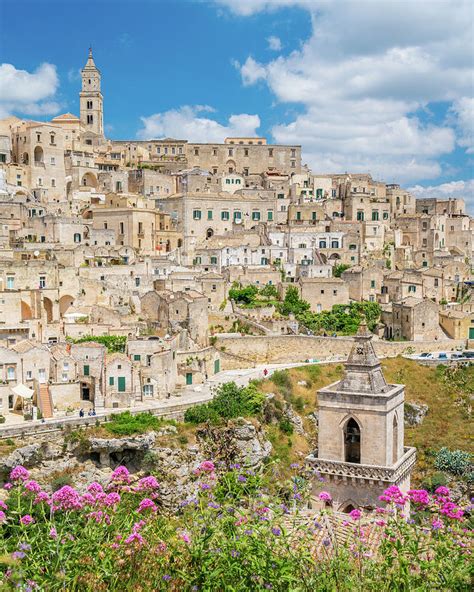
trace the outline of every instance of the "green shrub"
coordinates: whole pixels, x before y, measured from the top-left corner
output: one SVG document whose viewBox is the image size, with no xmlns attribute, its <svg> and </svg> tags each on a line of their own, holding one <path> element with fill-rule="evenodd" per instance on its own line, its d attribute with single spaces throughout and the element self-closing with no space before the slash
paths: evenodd
<svg viewBox="0 0 474 592">
<path fill-rule="evenodd" d="M 432 475 L 426 480 L 422 483 L 422 487 L 431 492 L 435 492 L 438 487 L 442 486 L 446 486 L 448 481 L 445 474 L 441 472 L 437 472 Z"/>
<path fill-rule="evenodd" d="M 114 415 L 110 422 L 104 423 L 104 428 L 111 433 L 115 435 L 126 435 L 141 434 L 152 430 L 156 430 L 163 426 L 165 422 L 161 419 L 154 416 L 150 413 L 144 412 L 133 415 L 128 411 Z"/>
<path fill-rule="evenodd" d="M 212 423 L 219 423 L 223 420 L 234 418 L 241 416 L 250 416 L 258 414 L 261 410 L 265 399 L 265 395 L 259 391 L 255 383 L 251 383 L 246 387 L 240 387 L 234 382 L 230 382 L 222 384 L 218 387 L 214 398 L 209 403 L 198 405 L 186 410 L 185 417 L 186 422 L 198 424 L 208 421 Z"/>
<path fill-rule="evenodd" d="M 293 405 L 295 409 L 299 412 L 301 412 L 304 410 L 305 404 L 303 397 L 296 397 L 293 402 Z"/>
<path fill-rule="evenodd" d="M 278 426 L 281 431 L 285 434 L 290 435 L 292 435 L 294 430 L 292 423 L 285 417 L 283 417 L 279 422 Z"/>
<path fill-rule="evenodd" d="M 436 469 L 447 472 L 453 475 L 460 476 L 467 475 L 471 464 L 471 454 L 467 452 L 459 450 L 450 451 L 447 447 L 442 447 L 436 455 L 434 464 Z"/>
<path fill-rule="evenodd" d="M 72 479 L 70 475 L 68 474 L 62 474 L 55 477 L 51 480 L 51 484 L 50 484 L 53 492 L 57 491 L 58 490 L 67 485 L 71 486 L 72 484 Z"/>
<path fill-rule="evenodd" d="M 71 340 L 75 343 L 95 342 L 104 345 L 109 353 L 119 352 L 124 354 L 127 340 L 127 336 L 117 335 L 109 335 L 95 336 L 87 335 L 73 340 Z"/>
</svg>

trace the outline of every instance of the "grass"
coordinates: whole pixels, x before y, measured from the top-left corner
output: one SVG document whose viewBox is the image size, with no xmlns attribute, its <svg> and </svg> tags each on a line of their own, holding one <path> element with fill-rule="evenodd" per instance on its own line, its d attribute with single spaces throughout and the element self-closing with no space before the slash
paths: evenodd
<svg viewBox="0 0 474 592">
<path fill-rule="evenodd" d="M 474 391 L 474 365 L 455 372 L 453 377 L 450 371 L 443 367 L 436 368 L 420 365 L 415 361 L 399 357 L 382 360 L 383 372 L 388 383 L 405 384 L 405 398 L 407 402 L 428 404 L 429 410 L 421 426 L 405 428 L 405 445 L 416 447 L 418 459 L 413 480 L 417 483 L 434 472 L 434 453 L 444 446 L 450 449 L 459 449 L 474 453 L 474 447 L 472 435 L 472 424 L 467 411 L 470 396 Z M 317 408 L 317 390 L 342 378 L 343 370 L 342 364 L 327 364 L 323 365 L 308 365 L 286 370 L 287 380 L 278 375 L 274 383 L 272 377 L 262 382 L 260 387 L 263 392 L 284 395 L 288 390 L 288 382 L 293 398 L 301 397 L 305 404 L 303 414 L 305 428 L 308 424 L 304 417 Z M 298 385 L 298 381 L 306 381 L 308 386 Z M 278 452 L 285 452 L 278 447 Z M 291 457 L 291 452 L 286 456 Z"/>
<path fill-rule="evenodd" d="M 142 434 L 152 430 L 158 430 L 165 425 L 172 423 L 172 422 L 162 419 L 145 412 L 132 415 L 128 410 L 126 412 L 114 415 L 112 420 L 109 422 L 104 424 L 103 427 L 106 431 L 114 435 L 121 436 L 138 434 Z"/>
</svg>

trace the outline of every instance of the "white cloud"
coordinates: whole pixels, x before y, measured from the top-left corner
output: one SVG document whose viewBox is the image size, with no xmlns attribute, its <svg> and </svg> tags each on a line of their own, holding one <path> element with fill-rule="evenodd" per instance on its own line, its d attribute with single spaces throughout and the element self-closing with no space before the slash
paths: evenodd
<svg viewBox="0 0 474 592">
<path fill-rule="evenodd" d="M 60 107 L 58 103 L 53 100 L 59 85 L 59 81 L 55 66 L 47 63 L 41 64 L 33 73 L 23 70 L 18 70 L 11 64 L 4 63 L 0 65 L 0 116 L 5 117 L 13 113 L 32 115 L 44 115 L 57 113 Z"/>
<path fill-rule="evenodd" d="M 470 154 L 474 153 L 474 98 L 463 97 L 453 103 L 452 111 L 456 116 L 456 125 L 458 132 L 458 144 L 462 147 L 466 148 L 466 152 Z"/>
<path fill-rule="evenodd" d="M 472 6 L 469 1 L 403 2 L 396 0 L 337 1 L 313 0 L 309 2 L 292 2 L 308 9 L 313 27 L 312 35 L 299 50 L 264 63 L 257 61 L 251 56 L 239 67 L 244 86 L 265 82 L 280 103 L 300 103 L 304 111 L 288 123 L 275 126 L 272 131 L 276 141 L 303 144 L 303 156 L 315 170 L 373 170 L 377 175 L 406 182 L 436 178 L 441 172 L 440 157 L 453 151 L 456 143 L 470 151 L 472 147 L 472 100 L 466 98 L 472 94 L 472 62 L 470 49 L 473 31 Z M 291 3 L 248 2 L 240 9 L 238 1 L 225 0 L 224 4 L 236 12 L 253 14 L 260 10 L 274 9 Z M 429 104 L 436 102 L 451 103 L 451 116 L 445 123 L 430 115 Z"/>
<path fill-rule="evenodd" d="M 258 115 L 242 114 L 231 115 L 225 125 L 221 124 L 214 119 L 204 117 L 203 114 L 215 111 L 210 106 L 184 106 L 178 109 L 155 114 L 147 117 L 142 117 L 143 127 L 137 134 L 140 139 L 148 139 L 170 137 L 188 139 L 193 142 L 222 142 L 227 136 L 252 136 L 257 135 L 257 130 L 261 124 Z"/>
<path fill-rule="evenodd" d="M 474 210 L 474 179 L 462 180 L 448 182 L 437 185 L 429 186 L 415 185 L 408 190 L 417 197 L 438 197 L 445 198 L 450 197 L 461 198 L 465 200 L 467 208 L 472 214 Z"/>
<path fill-rule="evenodd" d="M 268 49 L 272 50 L 273 51 L 280 51 L 282 48 L 282 43 L 279 37 L 273 36 L 271 36 L 267 38 L 268 45 Z"/>
<path fill-rule="evenodd" d="M 276 10 L 285 7 L 299 5 L 303 7 L 311 6 L 312 0 L 215 0 L 216 4 L 226 7 L 235 14 L 242 16 L 250 16 L 262 11 L 267 11 Z"/>
</svg>

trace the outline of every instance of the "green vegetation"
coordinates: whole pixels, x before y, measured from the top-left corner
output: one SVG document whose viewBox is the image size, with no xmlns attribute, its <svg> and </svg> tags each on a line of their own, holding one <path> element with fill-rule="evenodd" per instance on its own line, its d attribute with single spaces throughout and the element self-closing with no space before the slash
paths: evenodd
<svg viewBox="0 0 474 592">
<path fill-rule="evenodd" d="M 113 415 L 111 421 L 103 424 L 104 429 L 108 432 L 118 436 L 138 434 L 146 433 L 148 431 L 160 429 L 164 425 L 173 423 L 159 418 L 147 412 L 144 412 L 133 415 L 128 411 L 122 413 Z"/>
<path fill-rule="evenodd" d="M 436 455 L 434 463 L 435 466 L 438 470 L 446 472 L 456 476 L 465 476 L 470 480 L 474 481 L 474 473 L 472 470 L 472 455 L 467 452 L 459 450 L 450 451 L 447 447 L 442 447 Z"/>
<path fill-rule="evenodd" d="M 370 330 L 374 332 L 381 313 L 381 309 L 379 304 L 375 302 L 352 302 L 346 305 L 337 304 L 333 306 L 331 311 L 323 311 L 319 313 L 314 313 L 310 311 L 310 304 L 306 301 L 301 299 L 298 290 L 295 286 L 289 286 L 286 291 L 285 298 L 279 307 L 279 311 L 282 315 L 287 316 L 291 313 L 294 314 L 297 320 L 308 329 L 316 333 L 326 332 L 347 335 L 355 334 L 363 317 L 365 317 Z"/>
<path fill-rule="evenodd" d="M 127 336 L 115 335 L 109 335 L 95 336 L 87 335 L 80 338 L 74 339 L 69 338 L 69 340 L 76 344 L 88 342 L 95 342 L 104 345 L 109 353 L 119 352 L 124 354 L 127 340 Z"/>
<path fill-rule="evenodd" d="M 352 267 L 348 264 L 340 263 L 342 264 L 337 264 L 333 266 L 332 271 L 334 277 L 340 278 L 343 272 Z"/>
<path fill-rule="evenodd" d="M 224 420 L 240 417 L 254 416 L 260 413 L 264 400 L 264 396 L 259 390 L 255 383 L 251 382 L 247 387 L 240 387 L 234 382 L 228 382 L 217 387 L 215 397 L 208 403 L 195 406 L 186 410 L 185 415 L 185 421 L 196 424 L 208 421 L 214 424 L 220 423 Z"/>
<path fill-rule="evenodd" d="M 243 308 L 255 308 L 269 306 L 276 306 L 278 303 L 278 292 L 275 286 L 268 284 L 260 289 L 254 285 L 250 285 L 243 287 L 235 281 L 229 291 L 229 298 L 235 302 L 239 306 Z"/>
</svg>

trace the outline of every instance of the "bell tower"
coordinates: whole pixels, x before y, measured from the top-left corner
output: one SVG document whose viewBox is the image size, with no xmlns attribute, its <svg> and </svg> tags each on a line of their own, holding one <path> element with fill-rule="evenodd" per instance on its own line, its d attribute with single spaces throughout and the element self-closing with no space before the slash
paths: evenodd
<svg viewBox="0 0 474 592">
<path fill-rule="evenodd" d="M 415 448 L 404 447 L 404 385 L 387 384 L 372 344 L 372 335 L 363 321 L 360 325 L 347 361 L 343 378 L 339 381 L 321 389 L 318 393 L 319 421 L 318 450 L 306 459 L 326 482 L 322 487 L 318 480 L 314 485 L 314 499 L 322 488 L 331 493 L 335 510 L 348 511 L 357 507 L 373 508 L 378 505 L 378 498 L 389 485 L 396 485 L 406 492 L 410 487 L 410 476 L 415 460 Z"/>
<path fill-rule="evenodd" d="M 82 89 L 80 93 L 80 117 L 81 123 L 86 132 L 91 132 L 99 137 L 99 142 L 103 139 L 104 135 L 103 122 L 103 97 L 101 93 L 101 75 L 93 60 L 92 48 L 90 48 L 87 62 L 81 72 L 82 82 Z"/>
</svg>

